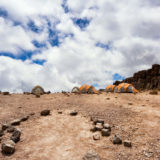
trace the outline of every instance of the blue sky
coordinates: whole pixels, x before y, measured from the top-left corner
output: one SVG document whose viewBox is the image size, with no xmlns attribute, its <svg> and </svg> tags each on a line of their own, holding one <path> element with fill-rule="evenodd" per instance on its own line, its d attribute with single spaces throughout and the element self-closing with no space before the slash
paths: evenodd
<svg viewBox="0 0 160 160">
<path fill-rule="evenodd" d="M 30 91 L 34 85 L 40 84 L 47 90 L 55 91 L 70 90 L 75 86 L 79 86 L 85 83 L 94 85 L 98 88 L 105 88 L 107 84 L 111 84 L 116 80 L 121 80 L 132 75 L 136 71 L 149 68 L 154 63 L 160 63 L 159 55 L 160 45 L 160 31 L 159 33 L 160 23 L 159 19 L 160 13 L 160 4 L 146 0 L 123 0 L 119 2 L 115 0 L 101 0 L 97 2 L 90 0 L 77 0 L 73 1 L 69 0 L 48 0 L 44 1 L 38 0 L 33 2 L 32 0 L 13 0 L 9 3 L 5 0 L 0 0 L 0 76 L 2 77 L 0 83 L 0 90 L 8 90 L 14 92 Z"/>
</svg>

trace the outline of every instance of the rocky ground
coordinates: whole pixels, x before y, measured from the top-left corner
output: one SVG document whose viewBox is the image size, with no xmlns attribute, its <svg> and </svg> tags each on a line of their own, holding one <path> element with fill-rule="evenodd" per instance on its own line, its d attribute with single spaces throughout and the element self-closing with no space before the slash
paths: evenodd
<svg viewBox="0 0 160 160">
<path fill-rule="evenodd" d="M 84 157 L 89 150 L 89 154 L 92 150 L 99 155 L 95 160 L 99 159 L 104 160 L 160 160 L 160 95 L 150 95 L 148 91 L 143 93 L 133 94 L 103 93 L 99 95 L 89 95 L 85 94 L 77 95 L 72 93 L 66 94 L 59 93 L 43 95 L 39 98 L 37 98 L 33 95 L 14 94 L 8 95 L 4 95 L 0 94 L 0 124 L 9 124 L 16 119 L 21 119 L 29 115 L 29 119 L 20 122 L 20 124 L 12 125 L 16 130 L 21 131 L 20 140 L 15 143 L 15 151 L 12 155 L 7 155 L 3 153 L 0 153 L 0 160 L 7 160 L 63 160 L 87 160 L 87 156 Z M 93 124 L 97 119 L 101 119 L 112 128 L 108 136 L 102 136 L 101 130 L 94 132 L 90 130 L 98 124 L 94 125 Z M 9 133 L 7 128 L 0 137 L 0 145 L 4 147 L 4 143 L 12 137 L 14 140 L 13 133 Z M 118 135 L 123 142 L 120 144 L 113 144 L 114 135 Z M 45 109 L 51 110 L 50 112 L 48 116 L 41 115 L 41 111 Z M 132 147 L 127 147 L 123 145 L 126 140 L 131 142 Z M 77 114 L 70 115 L 70 111 L 77 111 Z"/>
</svg>

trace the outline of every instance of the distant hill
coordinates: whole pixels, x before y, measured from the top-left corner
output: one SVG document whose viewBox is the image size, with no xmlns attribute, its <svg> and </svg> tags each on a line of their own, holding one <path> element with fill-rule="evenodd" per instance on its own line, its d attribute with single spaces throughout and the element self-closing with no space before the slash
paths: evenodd
<svg viewBox="0 0 160 160">
<path fill-rule="evenodd" d="M 133 77 L 131 77 L 127 78 L 122 81 L 117 81 L 113 84 L 117 84 L 116 85 L 122 82 L 129 83 L 133 84 L 136 89 L 143 90 L 156 89 L 160 89 L 160 65 L 158 64 L 154 64 L 151 69 L 139 71 L 139 72 L 134 73 Z"/>
</svg>

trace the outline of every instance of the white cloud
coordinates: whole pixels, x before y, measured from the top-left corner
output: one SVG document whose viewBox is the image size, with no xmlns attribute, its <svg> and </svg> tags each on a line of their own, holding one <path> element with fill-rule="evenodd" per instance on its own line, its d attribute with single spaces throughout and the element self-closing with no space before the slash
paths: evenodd
<svg viewBox="0 0 160 160">
<path fill-rule="evenodd" d="M 22 48 L 26 50 L 36 50 L 35 46 L 33 46 L 32 41 L 35 40 L 46 43 L 47 47 L 42 49 L 40 54 L 33 55 L 31 60 L 22 61 L 0 56 L 0 76 L 3 77 L 0 82 L 0 89 L 4 90 L 19 91 L 31 89 L 32 86 L 38 84 L 42 85 L 47 90 L 57 91 L 64 90 L 69 90 L 75 85 L 80 85 L 84 83 L 93 84 L 99 84 L 99 88 L 104 87 L 108 84 L 113 82 L 113 76 L 116 72 L 125 77 L 130 76 L 136 71 L 149 68 L 154 63 L 160 63 L 159 54 L 160 32 L 159 34 L 160 23 L 159 19 L 160 15 L 160 5 L 159 1 L 152 2 L 148 0 L 124 0 L 117 2 L 117 0 L 102 0 L 96 1 L 91 0 L 87 1 L 81 0 L 68 0 L 66 3 L 70 11 L 69 13 L 65 13 L 61 5 L 63 1 L 55 0 L 40 0 L 34 1 L 14 0 L 9 3 L 5 0 L 1 0 L 0 6 L 7 10 L 9 14 L 9 19 L 0 18 L 0 41 L 2 42 L 0 45 L 0 51 L 6 51 L 11 52 L 14 54 L 20 54 L 18 48 Z M 48 41 L 48 22 L 50 22 L 52 30 L 57 29 L 61 44 L 59 47 L 53 47 Z M 73 23 L 72 18 L 87 18 L 91 20 L 88 26 L 83 31 Z M 36 26 L 42 29 L 42 32 L 37 34 L 27 28 L 27 23 L 31 20 L 34 22 Z M 97 42 L 105 44 L 110 44 L 110 51 L 96 46 Z M 42 66 L 30 62 L 37 59 L 45 59 L 46 63 Z M 22 25 L 13 26 L 14 21 L 18 21 Z M 64 37 L 68 34 L 73 34 L 74 36 Z"/>
</svg>

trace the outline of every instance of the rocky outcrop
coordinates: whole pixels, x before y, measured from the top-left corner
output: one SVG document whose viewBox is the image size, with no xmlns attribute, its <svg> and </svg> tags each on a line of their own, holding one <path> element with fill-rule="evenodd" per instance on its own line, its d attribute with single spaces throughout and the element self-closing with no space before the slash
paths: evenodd
<svg viewBox="0 0 160 160">
<path fill-rule="evenodd" d="M 133 84 L 133 86 L 137 89 L 141 90 L 148 89 L 146 90 L 153 89 L 160 89 L 160 65 L 158 64 L 154 64 L 151 69 L 145 70 L 140 71 L 136 73 L 134 73 L 133 77 L 126 78 L 126 79 L 121 82 L 129 83 Z M 119 83 L 117 82 L 113 83 L 115 84 Z"/>
</svg>

